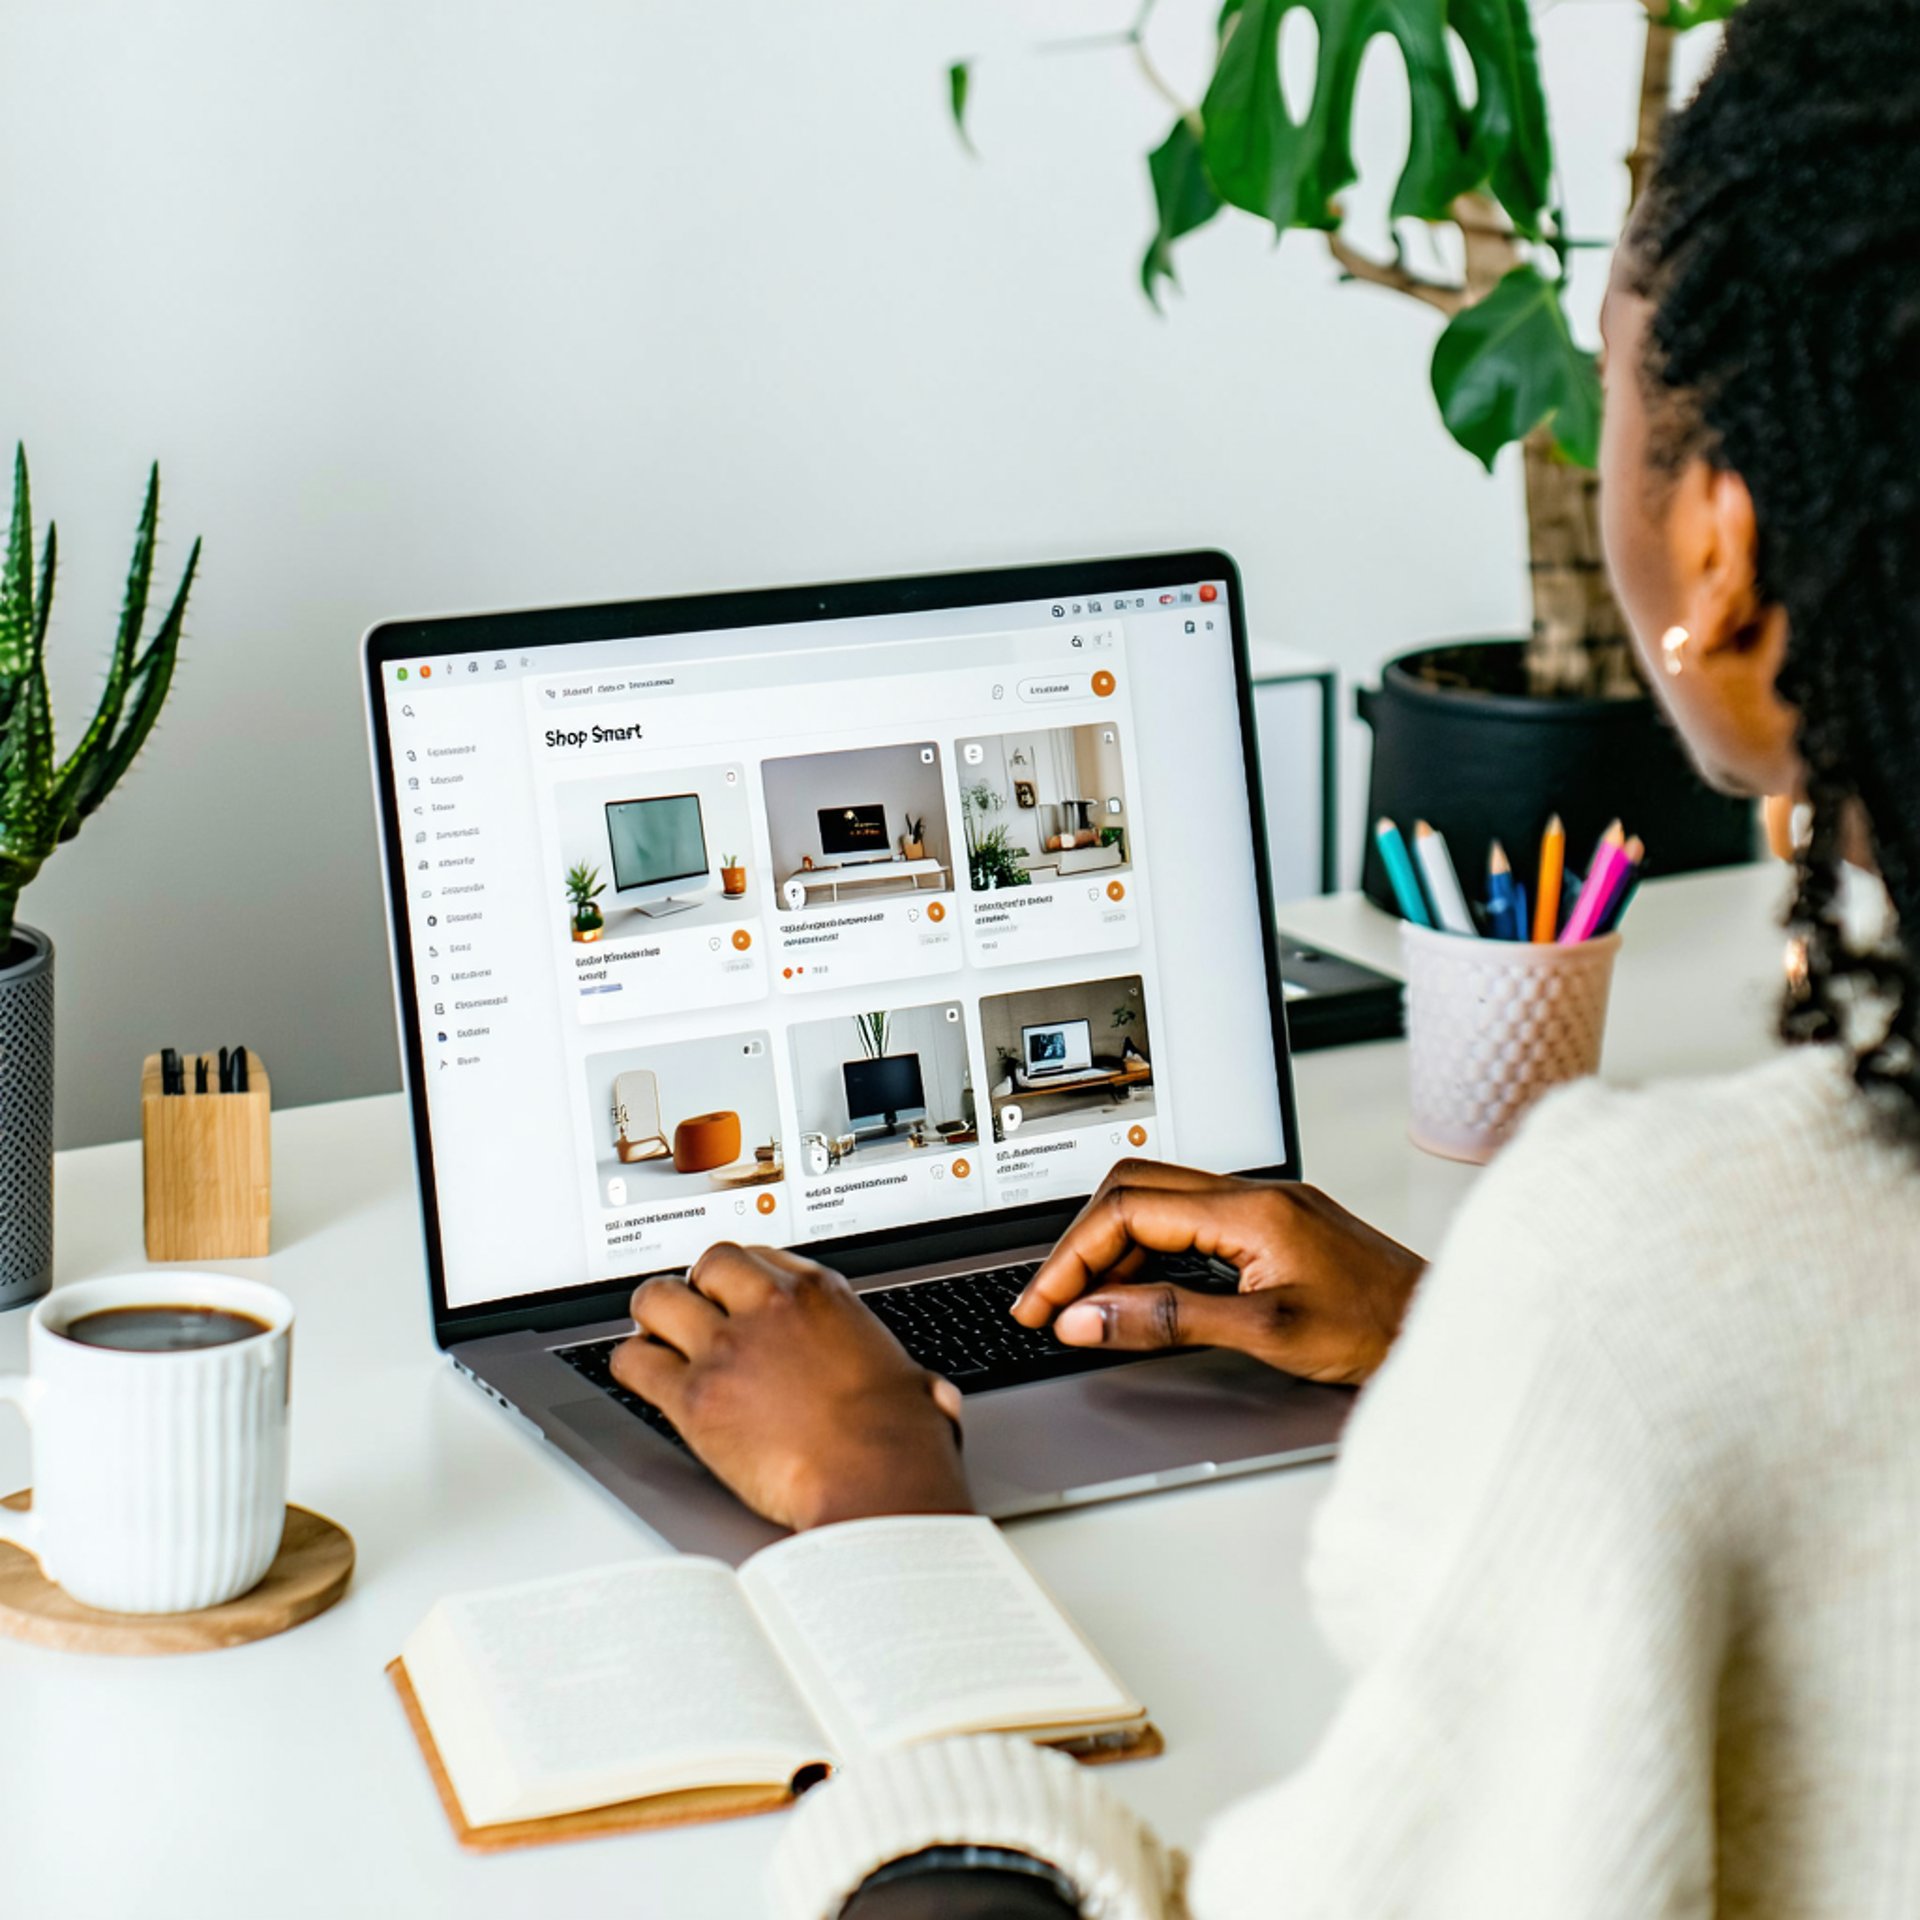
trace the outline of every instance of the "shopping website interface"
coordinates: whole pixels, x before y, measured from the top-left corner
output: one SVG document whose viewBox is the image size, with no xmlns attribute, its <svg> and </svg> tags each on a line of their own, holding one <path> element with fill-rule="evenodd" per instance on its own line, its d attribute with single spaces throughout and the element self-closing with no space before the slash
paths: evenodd
<svg viewBox="0 0 1920 1920">
<path fill-rule="evenodd" d="M 403 937 L 412 947 L 449 1308 L 681 1266 L 718 1237 L 795 1244 L 1088 1194 L 1118 1157 L 1144 1153 L 1222 1167 L 1285 1159 L 1224 582 L 1180 583 L 1153 592 L 509 652 L 433 655 L 384 668 L 406 867 Z"/>
</svg>

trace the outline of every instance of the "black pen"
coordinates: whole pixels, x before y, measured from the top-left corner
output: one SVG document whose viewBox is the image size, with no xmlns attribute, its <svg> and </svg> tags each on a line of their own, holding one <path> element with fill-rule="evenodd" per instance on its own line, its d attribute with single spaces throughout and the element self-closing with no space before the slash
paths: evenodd
<svg viewBox="0 0 1920 1920">
<path fill-rule="evenodd" d="M 167 1047 L 162 1050 L 161 1058 L 163 1095 L 182 1093 L 184 1089 L 180 1057 L 175 1049 Z"/>
<path fill-rule="evenodd" d="M 223 1045 L 218 1052 L 218 1084 L 220 1093 L 228 1093 L 232 1091 L 232 1076 L 229 1050 Z"/>
<path fill-rule="evenodd" d="M 206 1055 L 196 1055 L 195 1093 L 202 1095 L 208 1093 L 208 1072 Z"/>
<path fill-rule="evenodd" d="M 233 1057 L 234 1069 L 234 1091 L 243 1094 L 249 1091 L 249 1075 L 247 1050 L 244 1045 L 236 1049 Z"/>
</svg>

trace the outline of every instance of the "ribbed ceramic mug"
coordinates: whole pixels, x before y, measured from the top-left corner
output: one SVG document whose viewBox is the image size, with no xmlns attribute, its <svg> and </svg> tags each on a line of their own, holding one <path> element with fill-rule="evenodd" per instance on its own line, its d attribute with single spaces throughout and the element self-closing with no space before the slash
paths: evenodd
<svg viewBox="0 0 1920 1920">
<path fill-rule="evenodd" d="M 36 1305 L 29 1325 L 29 1374 L 0 1377 L 0 1399 L 15 1402 L 32 1427 L 33 1503 L 23 1515 L 0 1508 L 0 1539 L 24 1547 L 72 1598 L 91 1608 L 137 1614 L 195 1611 L 233 1599 L 259 1583 L 278 1552 L 285 1521 L 291 1303 L 270 1286 L 219 1275 L 172 1271 L 75 1283 L 56 1290 Z M 186 1306 L 236 1311 L 262 1323 L 262 1332 L 222 1345 L 163 1352 L 117 1350 L 69 1339 L 64 1330 L 82 1317 L 111 1308 Z"/>
<path fill-rule="evenodd" d="M 1618 933 L 1570 945 L 1475 939 L 1402 924 L 1410 1071 L 1411 1137 L 1415 1145 L 1443 1157 L 1477 1163 L 1488 1161 L 1509 1140 L 1533 1103 L 1557 1085 L 1598 1072 L 1614 963 L 1622 940 Z"/>
</svg>

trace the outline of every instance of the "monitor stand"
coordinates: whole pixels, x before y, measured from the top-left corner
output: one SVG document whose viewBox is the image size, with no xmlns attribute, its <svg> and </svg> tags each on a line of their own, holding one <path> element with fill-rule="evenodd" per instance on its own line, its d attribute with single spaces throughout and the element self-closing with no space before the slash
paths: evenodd
<svg viewBox="0 0 1920 1920">
<path fill-rule="evenodd" d="M 646 917 L 657 918 L 692 910 L 699 902 L 695 899 L 684 899 L 670 896 L 657 902 L 638 905 L 633 910 Z"/>
</svg>

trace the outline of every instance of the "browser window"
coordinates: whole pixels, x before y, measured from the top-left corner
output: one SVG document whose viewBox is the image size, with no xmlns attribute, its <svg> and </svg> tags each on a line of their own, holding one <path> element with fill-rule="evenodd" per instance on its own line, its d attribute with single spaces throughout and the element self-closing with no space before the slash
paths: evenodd
<svg viewBox="0 0 1920 1920">
<path fill-rule="evenodd" d="M 1243 1166 L 1285 1159 L 1224 584 L 1186 584 L 1099 604 L 1043 602 L 628 640 L 396 665 L 385 682 L 408 859 L 405 938 L 412 944 L 449 1307 L 680 1266 L 720 1236 L 798 1245 L 1085 1195 L 1128 1153 Z"/>
</svg>

